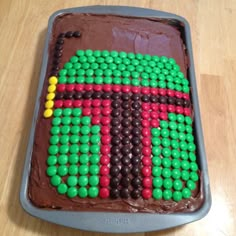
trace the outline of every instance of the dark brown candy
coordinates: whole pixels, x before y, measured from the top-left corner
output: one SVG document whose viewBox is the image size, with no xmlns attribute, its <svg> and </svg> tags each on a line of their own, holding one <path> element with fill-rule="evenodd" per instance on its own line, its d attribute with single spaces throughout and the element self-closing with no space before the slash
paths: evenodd
<svg viewBox="0 0 236 236">
<path fill-rule="evenodd" d="M 120 136 L 113 136 L 111 140 L 112 145 L 119 145 L 121 141 L 119 137 Z"/>
<path fill-rule="evenodd" d="M 124 145 L 130 144 L 130 140 L 129 137 L 123 137 L 121 143 L 122 141 L 123 146 Z"/>
<path fill-rule="evenodd" d="M 65 33 L 60 33 L 58 36 L 58 38 L 64 38 L 65 37 Z"/>
<path fill-rule="evenodd" d="M 114 177 L 117 177 L 118 176 L 120 171 L 118 167 L 116 166 L 112 166 L 110 169 L 110 175 Z"/>
<path fill-rule="evenodd" d="M 138 146 L 134 146 L 132 149 L 132 154 L 136 156 L 137 155 L 141 154 L 141 148 Z"/>
<path fill-rule="evenodd" d="M 172 104 L 171 105 L 175 104 L 175 98 L 171 97 L 168 97 L 168 104 Z"/>
<path fill-rule="evenodd" d="M 125 127 L 129 127 L 130 125 L 130 120 L 128 118 L 124 118 L 121 122 L 122 126 Z"/>
<path fill-rule="evenodd" d="M 81 36 L 81 32 L 79 31 L 75 31 L 73 34 L 73 36 L 77 38 Z"/>
<path fill-rule="evenodd" d="M 190 105 L 190 101 L 188 100 L 183 100 L 183 106 L 185 107 L 189 107 Z"/>
<path fill-rule="evenodd" d="M 118 117 L 120 114 L 120 110 L 118 109 L 113 109 L 111 113 L 111 116 L 116 117 Z"/>
<path fill-rule="evenodd" d="M 119 184 L 119 178 L 115 177 L 112 177 L 110 180 L 110 186 L 113 188 L 117 188 Z"/>
<path fill-rule="evenodd" d="M 183 102 L 181 98 L 177 98 L 175 104 L 178 106 L 183 106 Z"/>
<path fill-rule="evenodd" d="M 71 31 L 69 31 L 65 33 L 65 37 L 68 38 L 74 37 L 73 36 L 73 32 Z"/>
<path fill-rule="evenodd" d="M 162 104 L 168 103 L 167 102 L 167 98 L 164 96 L 160 96 L 158 99 L 158 101 Z"/>
<path fill-rule="evenodd" d="M 126 93 L 124 93 L 123 95 L 122 93 L 121 99 L 124 101 L 128 101 L 130 97 L 130 95 Z"/>
<path fill-rule="evenodd" d="M 131 196 L 133 199 L 138 199 L 141 195 L 141 191 L 138 189 L 134 189 L 133 191 L 132 189 Z"/>
<path fill-rule="evenodd" d="M 129 186 L 130 182 L 130 181 L 129 177 L 122 177 L 120 181 L 120 185 L 127 188 Z"/>
<path fill-rule="evenodd" d="M 136 110 L 139 110 L 141 106 L 139 102 L 135 101 L 137 102 L 133 102 L 132 104 L 132 108 Z"/>
<path fill-rule="evenodd" d="M 142 182 L 140 178 L 138 177 L 136 177 L 132 179 L 131 183 L 134 188 L 139 188 L 141 186 Z"/>
<path fill-rule="evenodd" d="M 64 39 L 62 38 L 58 38 L 56 44 L 62 45 L 63 43 L 64 45 Z"/>
<path fill-rule="evenodd" d="M 97 91 L 95 91 L 94 93 L 93 91 L 92 98 L 95 99 L 100 99 L 102 95 L 102 93 Z"/>
<path fill-rule="evenodd" d="M 140 144 L 141 143 L 141 139 L 138 137 L 133 137 L 131 140 L 132 144 L 136 146 Z"/>
<path fill-rule="evenodd" d="M 88 99 L 92 97 L 92 93 L 94 92 L 90 91 L 86 91 L 85 93 L 84 91 L 83 97 L 84 99 Z"/>
<path fill-rule="evenodd" d="M 127 101 L 122 102 L 122 105 L 121 105 L 123 109 L 129 109 L 129 102 Z"/>
<path fill-rule="evenodd" d="M 121 132 L 122 132 L 123 135 L 127 137 L 127 136 L 131 135 L 129 134 L 131 133 L 129 128 L 123 128 Z"/>
<path fill-rule="evenodd" d="M 111 96 L 112 99 L 116 100 L 120 98 L 120 94 L 118 93 L 113 93 Z"/>
<path fill-rule="evenodd" d="M 115 154 L 115 155 L 120 153 L 120 147 L 118 146 L 112 146 L 111 149 L 111 153 L 114 154 Z"/>
<path fill-rule="evenodd" d="M 131 150 L 129 146 L 127 145 L 126 145 L 121 148 L 121 152 L 123 155 L 127 155 L 131 153 Z"/>
<path fill-rule="evenodd" d="M 135 165 L 139 164 L 141 161 L 141 157 L 139 156 L 133 156 L 131 160 L 132 164 Z"/>
<path fill-rule="evenodd" d="M 149 96 L 147 95 L 143 95 L 141 99 L 143 102 L 149 102 Z"/>
<path fill-rule="evenodd" d="M 140 119 L 133 119 L 132 122 L 131 122 L 134 127 L 140 127 L 141 123 Z"/>
<path fill-rule="evenodd" d="M 121 107 L 120 106 L 120 102 L 118 100 L 114 100 L 113 102 L 112 100 L 111 106 L 116 109 L 117 108 Z"/>
<path fill-rule="evenodd" d="M 131 97 L 131 98 L 133 101 L 137 101 L 140 100 L 140 95 L 138 94 L 133 94 Z"/>
<path fill-rule="evenodd" d="M 57 92 L 55 98 L 57 100 L 62 100 L 64 96 L 64 93 L 62 92 Z"/>
<path fill-rule="evenodd" d="M 73 96 L 74 98 L 74 99 L 78 100 L 82 98 L 83 95 L 82 92 L 75 92 Z"/>
<path fill-rule="evenodd" d="M 120 171 L 121 175 L 124 176 L 128 176 L 130 172 L 130 167 L 128 166 L 123 166 Z"/>
<path fill-rule="evenodd" d="M 124 188 L 120 190 L 120 194 L 121 198 L 127 199 L 129 196 L 129 192 L 128 188 Z"/>
<path fill-rule="evenodd" d="M 110 197 L 113 199 L 117 199 L 119 196 L 119 190 L 117 189 L 111 189 L 110 192 Z"/>
<path fill-rule="evenodd" d="M 138 128 L 136 127 L 132 129 L 132 134 L 135 136 L 140 136 L 141 134 L 141 130 Z"/>
<path fill-rule="evenodd" d="M 154 103 L 157 103 L 158 101 L 158 97 L 154 95 L 151 95 L 150 97 L 150 101 Z"/>
<path fill-rule="evenodd" d="M 72 99 L 74 94 L 73 92 L 67 92 L 64 94 L 64 98 L 67 99 Z"/>
<path fill-rule="evenodd" d="M 130 156 L 123 156 L 121 160 L 122 164 L 125 165 L 129 165 L 131 161 L 129 157 Z M 130 150 L 129 149 L 129 151 L 130 151 Z"/>
<path fill-rule="evenodd" d="M 117 136 L 120 132 L 120 131 L 119 127 L 112 127 L 110 130 L 110 134 L 114 136 Z"/>
<path fill-rule="evenodd" d="M 112 155 L 110 159 L 111 164 L 113 165 L 117 165 L 120 161 L 120 159 L 118 155 Z"/>
<path fill-rule="evenodd" d="M 111 125 L 113 126 L 117 126 L 121 123 L 120 122 L 119 118 L 113 118 L 111 121 Z"/>
<path fill-rule="evenodd" d="M 125 118 L 127 118 L 131 116 L 131 111 L 129 110 L 123 110 L 122 112 L 122 116 Z"/>
<path fill-rule="evenodd" d="M 106 92 L 102 94 L 102 98 L 105 99 L 110 99 L 111 97 L 111 93 L 110 92 Z"/>
<path fill-rule="evenodd" d="M 131 172 L 133 175 L 134 176 L 138 176 L 140 172 L 140 168 L 139 165 L 134 165 L 131 171 Z"/>
<path fill-rule="evenodd" d="M 133 110 L 132 112 L 132 116 L 135 118 L 140 118 L 140 111 L 136 110 Z"/>
</svg>

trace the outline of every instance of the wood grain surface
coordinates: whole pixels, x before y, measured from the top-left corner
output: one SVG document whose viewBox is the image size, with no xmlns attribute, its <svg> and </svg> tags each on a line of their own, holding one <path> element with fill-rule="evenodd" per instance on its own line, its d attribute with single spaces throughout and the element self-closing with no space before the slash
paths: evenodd
<svg viewBox="0 0 236 236">
<path fill-rule="evenodd" d="M 93 236 L 104 235 L 100 233 L 85 232 L 56 225 L 31 217 L 21 207 L 19 201 L 19 193 L 22 173 L 28 139 L 38 83 L 43 50 L 48 18 L 54 11 L 65 8 L 99 4 L 108 5 L 124 5 L 151 8 L 178 14 L 186 18 L 191 26 L 192 38 L 201 113 L 209 170 L 213 204 L 210 212 L 204 219 L 187 225 L 166 231 L 131 235 L 148 236 L 160 235 L 183 236 L 211 235 L 218 236 L 236 236 L 236 170 L 236 124 L 235 120 L 236 112 L 236 29 L 235 21 L 236 15 L 236 0 L 142 0 L 138 1 L 126 0 L 66 0 L 51 1 L 41 0 L 34 1 L 20 0 L 0 0 L 0 138 L 0 235 L 8 235 L 29 236 L 33 235 L 66 236 L 80 235 L 85 236 Z"/>
</svg>

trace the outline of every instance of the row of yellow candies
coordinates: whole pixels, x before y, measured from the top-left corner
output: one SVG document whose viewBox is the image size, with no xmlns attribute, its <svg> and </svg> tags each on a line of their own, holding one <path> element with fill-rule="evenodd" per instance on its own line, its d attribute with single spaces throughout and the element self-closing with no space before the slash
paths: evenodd
<svg viewBox="0 0 236 236">
<path fill-rule="evenodd" d="M 48 118 L 52 116 L 53 112 L 54 101 L 53 101 L 55 97 L 56 87 L 56 83 L 57 85 L 58 81 L 57 77 L 53 76 L 52 75 L 49 79 L 48 93 L 46 97 L 45 108 L 44 114 L 43 114 L 45 118 Z"/>
</svg>

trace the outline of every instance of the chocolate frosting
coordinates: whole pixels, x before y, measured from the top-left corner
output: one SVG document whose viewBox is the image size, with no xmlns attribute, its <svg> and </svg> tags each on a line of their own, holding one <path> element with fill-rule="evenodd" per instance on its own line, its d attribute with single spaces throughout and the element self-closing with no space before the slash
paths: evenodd
<svg viewBox="0 0 236 236">
<path fill-rule="evenodd" d="M 46 170 L 47 166 L 46 161 L 48 156 L 47 152 L 50 136 L 51 120 L 43 118 L 44 104 L 47 91 L 48 82 L 47 80 L 50 75 L 50 71 L 53 59 L 55 44 L 57 38 L 60 33 L 71 31 L 81 31 L 81 38 L 65 38 L 61 59 L 59 66 L 61 68 L 75 53 L 79 49 L 106 50 L 112 50 L 138 53 L 171 57 L 175 59 L 184 74 L 187 75 L 188 62 L 185 48 L 178 26 L 169 25 L 168 20 L 164 20 L 152 18 L 141 18 L 106 15 L 82 14 L 66 14 L 56 17 L 53 27 L 49 50 L 49 58 L 47 72 L 45 79 L 42 95 L 40 99 L 40 108 L 37 121 L 32 154 L 31 169 L 29 179 L 28 194 L 29 198 L 34 205 L 41 208 L 70 210 L 79 211 L 99 211 L 122 212 L 156 212 L 161 213 L 184 212 L 196 211 L 203 204 L 203 194 L 201 182 L 201 178 L 195 191 L 190 199 L 181 200 L 180 202 L 149 199 L 148 201 L 141 198 L 135 200 L 130 198 L 126 199 L 103 199 L 97 198 L 93 199 L 89 198 L 84 199 L 78 198 L 69 199 L 66 195 L 62 195 L 58 194 L 55 187 L 51 186 L 50 179 L 46 174 Z"/>
</svg>

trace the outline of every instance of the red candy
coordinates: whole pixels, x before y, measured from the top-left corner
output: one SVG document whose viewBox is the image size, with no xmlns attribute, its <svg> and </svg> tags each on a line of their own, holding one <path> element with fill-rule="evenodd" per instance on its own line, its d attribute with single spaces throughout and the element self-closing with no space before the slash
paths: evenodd
<svg viewBox="0 0 236 236">
<path fill-rule="evenodd" d="M 158 104 L 153 103 L 151 104 L 151 108 L 153 111 L 157 111 L 158 109 Z"/>
<path fill-rule="evenodd" d="M 151 176 L 151 167 L 149 166 L 145 166 L 142 168 L 142 172 L 143 176 L 147 177 L 150 176 Z"/>
<path fill-rule="evenodd" d="M 93 108 L 92 110 L 92 114 L 95 116 L 99 115 L 101 113 L 101 109 L 99 108 Z"/>
<path fill-rule="evenodd" d="M 90 107 L 92 102 L 90 101 L 92 100 L 86 100 L 88 99 L 84 100 L 83 101 L 83 106 L 86 107 Z"/>
<path fill-rule="evenodd" d="M 109 192 L 108 188 L 101 188 L 99 192 L 99 196 L 102 198 L 108 198 L 110 193 Z"/>
<path fill-rule="evenodd" d="M 112 90 L 112 86 L 110 84 L 107 84 L 103 85 L 103 91 L 108 92 L 110 92 Z"/>
<path fill-rule="evenodd" d="M 121 88 L 121 86 L 119 85 L 113 85 L 112 88 L 113 91 L 116 92 L 120 92 Z"/>
<path fill-rule="evenodd" d="M 150 108 L 150 104 L 148 103 L 142 103 L 142 105 L 141 105 L 143 110 L 148 111 Z"/>
<path fill-rule="evenodd" d="M 90 116 L 91 114 L 91 109 L 89 108 L 84 108 L 82 111 L 83 115 L 86 116 Z"/>
<path fill-rule="evenodd" d="M 150 146 L 151 145 L 151 141 L 150 138 L 143 138 L 142 140 L 142 144 L 145 146 Z"/>
<path fill-rule="evenodd" d="M 150 136 L 150 129 L 148 128 L 143 128 L 142 130 L 142 134 L 145 138 L 146 137 Z"/>
<path fill-rule="evenodd" d="M 142 158 L 142 161 L 143 165 L 148 166 L 150 166 L 152 162 L 150 157 L 146 156 Z"/>
<path fill-rule="evenodd" d="M 175 96 L 178 98 L 182 98 L 182 93 L 177 91 L 175 91 Z"/>
<path fill-rule="evenodd" d="M 167 89 L 167 95 L 171 97 L 174 97 L 175 96 L 175 92 L 174 91 L 169 89 L 168 91 Z"/>
<path fill-rule="evenodd" d="M 82 101 L 80 100 L 74 100 L 73 103 L 73 107 L 81 107 L 82 103 Z"/>
<path fill-rule="evenodd" d="M 176 106 L 176 113 L 181 114 L 185 113 L 184 112 L 184 111 L 183 107 L 179 106 Z"/>
<path fill-rule="evenodd" d="M 100 161 L 100 162 L 102 165 L 106 165 L 110 163 L 110 158 L 106 155 L 102 155 Z"/>
<path fill-rule="evenodd" d="M 103 100 L 102 102 L 102 106 L 105 107 L 110 106 L 111 102 L 111 100 Z"/>
<path fill-rule="evenodd" d="M 151 127 L 157 128 L 158 126 L 159 128 L 159 121 L 157 120 L 151 120 Z"/>
<path fill-rule="evenodd" d="M 92 117 L 92 120 L 91 121 L 93 125 L 96 125 L 100 124 L 100 116 L 96 116 Z"/>
<path fill-rule="evenodd" d="M 109 144 L 111 140 L 111 137 L 109 135 L 106 135 L 102 136 L 101 140 L 102 144 Z"/>
<path fill-rule="evenodd" d="M 102 145 L 101 148 L 101 153 L 104 155 L 106 155 L 110 153 L 110 146 L 108 145 Z"/>
<path fill-rule="evenodd" d="M 168 112 L 174 113 L 175 111 L 175 106 L 173 105 L 168 105 Z"/>
<path fill-rule="evenodd" d="M 152 193 L 151 189 L 147 188 L 146 188 L 142 190 L 142 195 L 144 199 L 148 199 L 152 197 Z"/>
<path fill-rule="evenodd" d="M 55 100 L 54 104 L 55 108 L 61 108 L 63 105 L 63 101 L 61 100 Z"/>
<path fill-rule="evenodd" d="M 130 86 L 123 86 L 122 88 L 122 92 L 126 93 L 130 92 Z"/>
<path fill-rule="evenodd" d="M 101 91 L 102 90 L 102 86 L 100 85 L 93 85 L 94 92 L 95 91 Z"/>
<path fill-rule="evenodd" d="M 111 109 L 108 107 L 102 109 L 102 113 L 104 116 L 108 116 L 111 112 Z"/>
<path fill-rule="evenodd" d="M 103 165 L 104 166 L 101 166 L 100 170 L 100 174 L 103 175 L 108 175 L 110 170 L 109 169 L 107 166 Z"/>
<path fill-rule="evenodd" d="M 73 107 L 72 106 L 72 100 L 64 100 L 63 102 L 63 106 L 67 108 Z"/>
<path fill-rule="evenodd" d="M 101 101 L 99 99 L 96 99 L 92 100 L 92 106 L 97 107 L 99 107 L 101 105 Z"/>
<path fill-rule="evenodd" d="M 143 147 L 142 152 L 142 153 L 144 156 L 148 156 L 148 158 L 151 154 L 151 148 L 149 147 Z"/>
<path fill-rule="evenodd" d="M 166 112 L 167 110 L 167 105 L 163 104 L 160 104 L 159 106 L 159 110 L 163 112 Z"/>
<path fill-rule="evenodd" d="M 110 130 L 108 126 L 102 126 L 101 128 L 101 132 L 104 136 L 105 135 L 109 134 Z"/>
<path fill-rule="evenodd" d="M 75 87 L 75 85 L 73 84 L 67 84 L 66 87 L 66 91 L 71 91 L 69 92 L 74 91 Z"/>
<path fill-rule="evenodd" d="M 100 185 L 101 187 L 105 187 L 109 186 L 110 182 L 110 181 L 109 177 L 105 176 L 101 176 L 100 181 Z"/>
<path fill-rule="evenodd" d="M 166 89 L 161 88 L 159 89 L 159 93 L 161 96 L 165 96 L 167 91 L 166 90 Z"/>
<path fill-rule="evenodd" d="M 110 124 L 110 117 L 102 117 L 101 120 L 102 125 L 106 125 Z"/>
<path fill-rule="evenodd" d="M 158 119 L 159 116 L 157 112 L 152 111 L 150 114 L 151 118 L 154 119 Z"/>
<path fill-rule="evenodd" d="M 141 117 L 144 119 L 148 119 L 150 115 L 149 112 L 145 111 L 142 111 L 141 113 Z"/>
<path fill-rule="evenodd" d="M 157 95 L 158 93 L 158 89 L 156 88 L 151 88 L 150 91 L 152 95 Z"/>
<path fill-rule="evenodd" d="M 151 188 L 152 186 L 152 179 L 149 177 L 144 177 L 142 183 L 143 183 L 143 187 L 147 188 Z"/>
<path fill-rule="evenodd" d="M 168 118 L 168 117 L 167 113 L 161 112 L 159 115 L 160 119 L 163 120 L 167 120 Z"/>
<path fill-rule="evenodd" d="M 66 84 L 58 84 L 57 87 L 57 91 L 61 92 L 65 91 L 66 86 L 64 85 Z"/>
<path fill-rule="evenodd" d="M 187 108 L 184 108 L 184 113 L 186 116 L 190 116 L 191 114 L 191 109 Z"/>
<path fill-rule="evenodd" d="M 93 87 L 93 85 L 91 84 L 86 84 L 85 86 L 84 84 L 84 89 L 87 91 L 92 91 Z"/>
<path fill-rule="evenodd" d="M 190 99 L 189 94 L 183 93 L 183 98 L 187 100 L 189 100 Z"/>
<path fill-rule="evenodd" d="M 78 84 L 76 85 L 75 86 L 75 90 L 78 91 L 83 91 L 84 87 L 82 84 Z"/>
<path fill-rule="evenodd" d="M 131 88 L 132 92 L 135 93 L 139 93 L 140 91 L 140 87 L 137 87 L 135 86 Z"/>
<path fill-rule="evenodd" d="M 150 89 L 146 87 L 142 87 L 141 89 L 141 93 L 144 94 L 149 94 L 150 93 Z"/>
<path fill-rule="evenodd" d="M 147 120 L 142 120 L 141 122 L 142 126 L 146 128 L 150 126 L 149 121 Z"/>
</svg>

